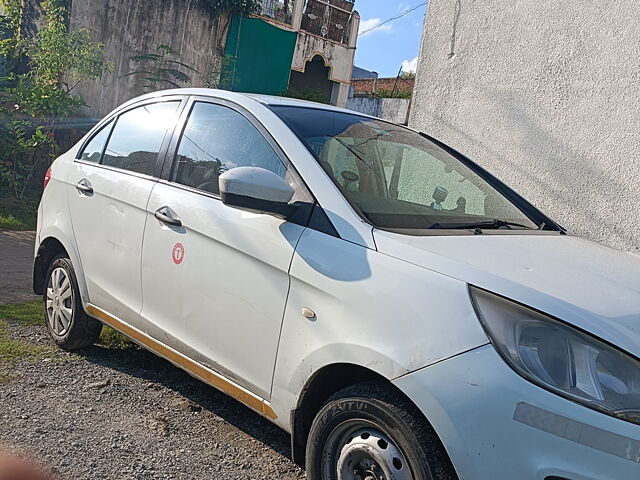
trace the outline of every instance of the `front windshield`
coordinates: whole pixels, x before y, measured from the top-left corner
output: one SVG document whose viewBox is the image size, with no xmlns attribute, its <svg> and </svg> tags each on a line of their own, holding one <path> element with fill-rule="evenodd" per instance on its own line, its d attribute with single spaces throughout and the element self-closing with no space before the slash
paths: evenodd
<svg viewBox="0 0 640 480">
<path fill-rule="evenodd" d="M 451 155 L 424 137 L 404 127 L 348 113 L 308 108 L 272 106 L 273 111 L 288 125 L 314 155 L 351 204 L 374 226 L 385 229 L 471 228 L 476 224 L 493 224 L 497 227 L 514 228 L 537 228 L 527 216 L 477 174 Z"/>
</svg>

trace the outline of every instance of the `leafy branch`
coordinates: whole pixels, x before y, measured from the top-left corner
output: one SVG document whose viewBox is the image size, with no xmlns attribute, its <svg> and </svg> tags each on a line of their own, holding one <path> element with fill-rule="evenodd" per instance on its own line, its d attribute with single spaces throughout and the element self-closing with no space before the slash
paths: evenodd
<svg viewBox="0 0 640 480">
<path fill-rule="evenodd" d="M 184 71 L 199 74 L 196 69 L 178 60 L 180 54 L 167 45 L 161 44 L 155 48 L 160 53 L 145 53 L 131 57 L 129 60 L 137 66 L 137 69 L 121 76 L 121 77 L 136 76 L 138 86 L 144 91 L 152 91 L 161 88 L 171 87 L 178 88 L 191 82 L 191 78 L 189 74 Z"/>
</svg>

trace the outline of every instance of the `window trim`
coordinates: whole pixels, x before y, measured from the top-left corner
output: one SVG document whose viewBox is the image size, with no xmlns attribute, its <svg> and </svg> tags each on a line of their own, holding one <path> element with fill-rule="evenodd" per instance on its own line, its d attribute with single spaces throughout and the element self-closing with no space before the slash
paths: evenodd
<svg viewBox="0 0 640 480">
<path fill-rule="evenodd" d="M 109 140 L 117 119 L 116 117 L 109 117 L 108 121 L 101 122 L 97 125 L 101 125 L 100 126 L 91 137 L 84 142 L 81 149 L 79 149 L 74 160 L 75 161 L 92 165 L 101 166 L 101 162 Z M 109 127 L 109 131 L 104 143 L 100 152 L 100 156 L 97 162 L 94 162 L 81 158 L 84 152 L 91 142 L 107 127 Z"/>
<path fill-rule="evenodd" d="M 146 99 L 116 110 L 96 124 L 83 141 L 74 158 L 74 162 L 92 166 L 145 179 L 157 180 L 160 178 L 162 165 L 170 142 L 173 137 L 176 127 L 180 122 L 188 97 L 184 95 L 169 95 Z M 153 175 L 145 174 L 122 168 L 102 164 L 104 152 L 111 138 L 113 132 L 121 115 L 139 107 L 151 104 L 166 103 L 169 102 L 178 102 L 176 113 L 176 120 L 168 128 L 163 139 L 159 152 L 157 156 Z M 99 162 L 90 162 L 82 159 L 81 156 L 87 146 L 102 130 L 110 121 L 114 121 L 102 151 Z"/>
<path fill-rule="evenodd" d="M 194 105 L 198 102 L 219 105 L 230 109 L 247 119 L 258 131 L 268 143 L 284 166 L 287 171 L 293 178 L 297 185 L 304 191 L 299 193 L 307 198 L 306 203 L 313 205 L 317 200 L 298 172 L 289 158 L 281 147 L 260 121 L 255 118 L 247 109 L 236 103 L 222 98 L 197 95 L 192 95 L 187 100 L 175 128 L 164 159 L 160 182 L 169 185 L 194 193 L 216 199 L 221 201 L 220 195 L 202 190 L 176 182 L 171 179 L 175 167 L 178 147 Z"/>
</svg>

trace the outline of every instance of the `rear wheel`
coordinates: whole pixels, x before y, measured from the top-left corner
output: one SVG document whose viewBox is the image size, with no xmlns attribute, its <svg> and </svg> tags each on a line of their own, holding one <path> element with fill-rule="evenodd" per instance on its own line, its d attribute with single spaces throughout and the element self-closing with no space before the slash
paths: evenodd
<svg viewBox="0 0 640 480">
<path fill-rule="evenodd" d="M 316 417 L 312 425 L 307 444 L 307 475 L 310 480 L 455 480 L 457 477 L 442 445 L 434 430 L 415 407 L 399 392 L 382 383 L 364 383 L 349 387 L 337 393 L 327 401 Z"/>
<path fill-rule="evenodd" d="M 49 267 L 46 277 L 46 287 L 43 294 L 43 298 L 45 314 L 45 320 L 48 332 L 56 344 L 62 348 L 68 351 L 89 347 L 97 341 L 103 325 L 98 321 L 88 316 L 84 311 L 74 270 L 70 260 L 62 255 L 54 259 Z"/>
</svg>

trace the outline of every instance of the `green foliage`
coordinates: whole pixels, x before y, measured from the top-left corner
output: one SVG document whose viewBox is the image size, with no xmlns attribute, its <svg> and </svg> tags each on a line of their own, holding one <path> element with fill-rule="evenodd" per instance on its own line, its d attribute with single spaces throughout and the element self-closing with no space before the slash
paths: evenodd
<svg viewBox="0 0 640 480">
<path fill-rule="evenodd" d="M 7 322 L 12 322 L 27 325 L 40 324 L 43 320 L 43 314 L 42 307 L 40 302 L 32 302 L 30 303 L 0 306 L 0 364 L 6 362 L 12 362 L 19 359 L 28 358 L 36 358 L 52 351 L 50 348 L 32 344 L 21 340 L 12 339 L 9 334 L 9 326 Z"/>
<path fill-rule="evenodd" d="M 393 90 L 385 89 L 378 89 L 375 94 L 376 97 L 383 98 L 396 98 L 407 99 L 411 98 L 412 94 L 412 90 L 400 89 Z"/>
<path fill-rule="evenodd" d="M 103 74 L 113 69 L 113 65 L 103 58 L 103 44 L 92 41 L 88 30 L 68 31 L 65 19 L 65 10 L 59 0 L 43 0 L 44 23 L 34 37 L 25 37 L 22 33 L 23 13 L 23 0 L 0 0 L 4 15 L 0 19 L 0 25 L 6 39 L 0 41 L 0 53 L 5 59 L 5 68 L 10 68 L 0 80 L 0 184 L 8 187 L 15 197 L 24 205 L 34 173 L 38 171 L 43 162 L 47 162 L 57 154 L 53 127 L 56 119 L 67 116 L 74 108 L 84 104 L 83 99 L 71 93 L 79 82 L 101 78 Z M 28 66 L 28 73 L 16 73 L 15 66 L 24 60 Z M 30 119 L 41 116 L 41 121 L 37 123 Z M 15 223 L 7 218 L 5 224 L 11 225 Z"/>
<path fill-rule="evenodd" d="M 310 88 L 306 88 L 301 91 L 298 91 L 289 86 L 289 89 L 282 93 L 281 96 L 309 101 L 314 102 L 327 104 L 331 103 L 329 97 L 321 91 L 317 89 Z"/>
<path fill-rule="evenodd" d="M 20 231 L 21 230 L 29 230 L 29 227 L 23 222 L 11 215 L 3 216 L 5 215 L 0 215 L 0 230 Z"/>
<path fill-rule="evenodd" d="M 201 0 L 203 5 L 215 16 L 219 16 L 226 13 L 233 15 L 235 14 L 240 15 L 247 16 L 251 14 L 259 12 L 261 8 L 261 0 Z"/>
<path fill-rule="evenodd" d="M 0 55 L 4 56 L 8 59 L 12 59 L 16 57 L 22 41 L 21 28 L 24 7 L 23 0 L 1 0 L 0 5 L 4 9 L 4 14 L 0 19 Z"/>
<path fill-rule="evenodd" d="M 35 198 L 28 198 L 24 200 L 24 204 L 11 198 L 6 198 L 0 201 L 0 230 L 35 230 L 37 218 L 37 202 Z M 7 194 L 0 190 L 0 197 Z"/>
<path fill-rule="evenodd" d="M 42 302 L 38 300 L 38 301 L 16 304 L 0 305 L 0 320 L 17 322 L 26 325 L 39 325 L 43 323 L 43 309 Z"/>
<path fill-rule="evenodd" d="M 132 348 L 135 348 L 135 344 L 125 336 L 109 327 L 104 326 L 100 336 L 99 343 L 103 346 L 110 349 L 117 350 L 124 350 Z"/>
<path fill-rule="evenodd" d="M 235 56 L 227 54 L 222 57 L 216 57 L 213 61 L 212 65 L 207 74 L 202 77 L 203 85 L 208 88 L 226 89 L 227 90 L 231 88 L 234 67 L 236 60 Z"/>
<path fill-rule="evenodd" d="M 199 73 L 196 69 L 178 60 L 180 54 L 167 45 L 161 44 L 156 47 L 157 53 L 146 53 L 130 57 L 130 61 L 136 65 L 137 69 L 122 76 L 122 77 L 135 76 L 138 87 L 145 91 L 152 91 L 168 87 L 179 88 L 184 84 L 191 83 L 191 78 L 185 70 L 190 73 Z"/>
<path fill-rule="evenodd" d="M 400 73 L 399 77 L 403 79 L 415 79 L 416 77 L 416 73 L 414 72 L 406 72 L 404 71 Z"/>
<path fill-rule="evenodd" d="M 33 40 L 25 43 L 25 51 L 30 60 L 31 76 L 37 84 L 55 86 L 69 92 L 80 82 L 100 78 L 105 72 L 113 69 L 113 65 L 103 59 L 102 52 L 104 47 L 102 43 L 93 42 L 88 30 L 68 31 L 64 16 L 64 9 L 57 0 L 44 0 L 42 4 L 46 21 Z"/>
</svg>

